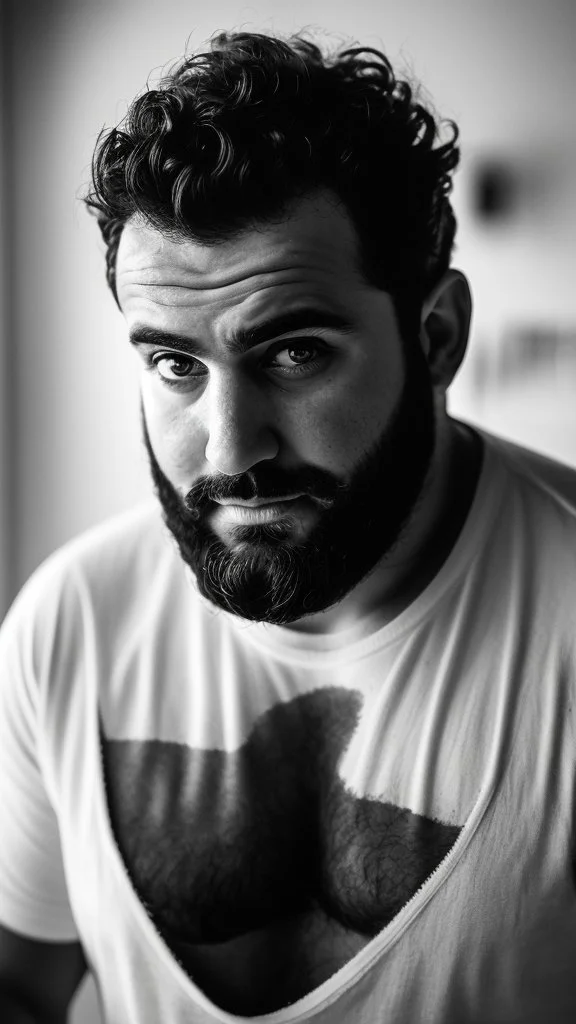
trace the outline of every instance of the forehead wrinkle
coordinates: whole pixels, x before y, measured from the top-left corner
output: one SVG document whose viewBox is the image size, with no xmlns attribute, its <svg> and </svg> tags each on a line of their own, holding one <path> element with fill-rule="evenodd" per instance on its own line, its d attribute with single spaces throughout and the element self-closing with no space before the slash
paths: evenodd
<svg viewBox="0 0 576 1024">
<path fill-rule="evenodd" d="M 187 305 L 196 310 L 218 303 L 226 302 L 224 308 L 246 304 L 274 304 L 287 289 L 294 289 L 294 295 L 289 297 L 294 301 L 299 298 L 333 304 L 336 298 L 341 305 L 341 295 L 335 295 L 333 288 L 325 286 L 333 280 L 330 272 L 310 278 L 299 271 L 287 271 L 278 274 L 259 274 L 259 280 L 254 277 L 216 286 L 197 286 L 159 282 L 152 285 L 148 282 L 126 281 L 119 283 L 127 301 L 149 300 L 155 305 L 166 307 L 173 305 L 183 308 Z M 225 288 L 229 292 L 223 295 Z"/>
<path fill-rule="evenodd" d="M 288 283 L 299 278 L 304 270 L 294 267 L 286 267 L 270 268 L 237 274 L 215 282 L 211 280 L 195 283 L 192 278 L 198 276 L 196 270 L 183 268 L 177 277 L 168 277 L 174 274 L 174 267 L 166 268 L 167 273 L 166 278 L 162 276 L 162 268 L 150 268 L 153 277 L 139 276 L 146 272 L 139 268 L 126 268 L 119 271 L 118 278 L 125 281 L 129 284 L 145 288 L 181 288 L 195 292 L 202 292 L 219 291 L 223 288 L 244 284 L 248 287 L 252 287 L 256 284 L 264 288 L 267 284 Z"/>
<path fill-rule="evenodd" d="M 318 259 L 317 264 L 313 261 L 309 261 L 308 265 L 282 265 L 250 270 L 224 277 L 217 281 L 213 280 L 213 273 L 199 271 L 195 268 L 182 268 L 177 277 L 162 277 L 163 270 L 161 267 L 122 269 L 117 276 L 132 284 L 153 288 L 161 287 L 172 288 L 183 288 L 193 291 L 219 291 L 223 288 L 245 284 L 249 287 L 260 282 L 262 287 L 279 283 L 283 284 L 305 279 L 310 272 L 332 277 L 335 266 L 329 267 L 325 256 Z M 196 278 L 203 274 L 208 280 L 195 283 L 191 278 Z M 174 275 L 174 266 L 166 268 L 167 274 Z M 151 276 L 145 276 L 149 268 Z"/>
<path fill-rule="evenodd" d="M 311 237 L 305 245 L 298 239 L 291 238 L 272 248 L 241 255 L 239 261 L 237 249 L 232 250 L 222 259 L 211 258 L 203 267 L 197 260 L 194 253 L 179 247 L 171 252 L 161 251 L 140 253 L 133 249 L 127 254 L 128 266 L 119 269 L 119 273 L 128 278 L 142 274 L 144 283 L 150 286 L 162 286 L 167 282 L 155 280 L 165 274 L 169 279 L 167 283 L 173 287 L 188 287 L 192 290 L 218 289 L 246 281 L 291 273 L 299 274 L 314 273 L 333 274 L 335 270 L 354 277 L 359 276 L 360 267 L 357 257 L 350 261 L 344 257 L 350 253 L 341 251 L 337 245 L 326 247 L 323 239 Z M 146 262 L 139 266 L 138 259 L 140 255 Z M 190 282 L 191 278 L 201 279 L 195 285 Z M 354 243 L 354 258 L 358 255 Z M 243 260 L 244 266 L 238 266 Z"/>
<path fill-rule="evenodd" d="M 205 254 L 206 260 L 197 259 L 197 247 L 187 249 L 185 244 L 174 246 L 170 242 L 153 248 L 140 248 L 136 237 L 124 253 L 123 267 L 118 267 L 118 290 L 121 302 L 139 303 L 144 302 L 163 310 L 171 307 L 184 314 L 188 306 L 194 313 L 219 303 L 223 304 L 223 311 L 253 298 L 258 303 L 259 298 L 269 299 L 268 292 L 277 293 L 278 298 L 271 301 L 285 301 L 282 292 L 291 288 L 309 300 L 320 299 L 331 304 L 337 299 L 339 306 L 348 289 L 354 291 L 367 285 L 357 259 L 348 260 L 349 250 L 344 251 L 335 243 L 326 247 L 326 236 L 321 232 L 321 238 L 308 235 L 304 241 L 294 236 L 274 241 L 272 248 L 265 246 L 239 253 L 236 244 L 219 258 L 217 253 Z"/>
</svg>

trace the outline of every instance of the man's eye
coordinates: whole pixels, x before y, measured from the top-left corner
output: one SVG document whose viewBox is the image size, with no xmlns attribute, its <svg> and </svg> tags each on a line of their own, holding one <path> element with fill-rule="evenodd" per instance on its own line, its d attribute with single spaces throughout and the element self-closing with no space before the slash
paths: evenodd
<svg viewBox="0 0 576 1024">
<path fill-rule="evenodd" d="M 269 364 L 272 369 L 280 370 L 285 373 L 295 373 L 308 371 L 318 367 L 325 353 L 317 342 L 300 341 L 292 343 L 276 351 Z"/>
<path fill-rule="evenodd" d="M 169 382 L 198 377 L 203 376 L 206 370 L 199 361 L 189 357 L 164 354 L 155 357 L 152 361 L 153 366 L 157 371 L 162 380 Z"/>
</svg>

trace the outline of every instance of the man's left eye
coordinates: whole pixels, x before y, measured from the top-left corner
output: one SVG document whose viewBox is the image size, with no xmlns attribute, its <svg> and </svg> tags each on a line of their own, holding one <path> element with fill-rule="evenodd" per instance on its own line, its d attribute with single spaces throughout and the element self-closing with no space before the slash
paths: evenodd
<svg viewBox="0 0 576 1024">
<path fill-rule="evenodd" d="M 270 368 L 288 371 L 295 371 L 316 366 L 322 354 L 320 347 L 317 343 L 307 342 L 296 342 L 277 350 L 274 355 L 269 364 Z"/>
</svg>

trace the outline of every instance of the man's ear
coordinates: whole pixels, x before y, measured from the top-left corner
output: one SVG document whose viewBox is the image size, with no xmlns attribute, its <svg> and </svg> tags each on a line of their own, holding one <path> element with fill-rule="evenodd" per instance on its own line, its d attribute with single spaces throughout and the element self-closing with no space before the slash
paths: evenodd
<svg viewBox="0 0 576 1024">
<path fill-rule="evenodd" d="M 449 387 L 464 357 L 468 340 L 472 311 L 472 300 L 469 285 L 465 276 L 459 270 L 449 269 L 431 291 L 423 303 L 420 336 L 420 342 L 429 367 L 433 385 L 445 390 Z"/>
</svg>

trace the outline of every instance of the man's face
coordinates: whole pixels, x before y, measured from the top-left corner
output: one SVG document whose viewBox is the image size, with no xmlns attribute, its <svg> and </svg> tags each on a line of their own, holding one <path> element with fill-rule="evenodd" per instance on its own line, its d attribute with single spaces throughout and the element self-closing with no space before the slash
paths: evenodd
<svg viewBox="0 0 576 1024">
<path fill-rule="evenodd" d="M 361 581 L 394 546 L 421 492 L 434 446 L 433 388 L 416 339 L 401 339 L 390 295 L 367 284 L 360 270 L 356 235 L 347 214 L 327 195 L 301 200 L 287 221 L 253 228 L 217 246 L 172 239 L 135 219 L 124 228 L 117 259 L 117 294 L 134 343 L 144 363 L 142 394 L 145 435 L 157 490 L 183 558 L 195 572 L 201 592 L 215 604 L 250 619 L 288 623 L 332 606 Z"/>
</svg>

